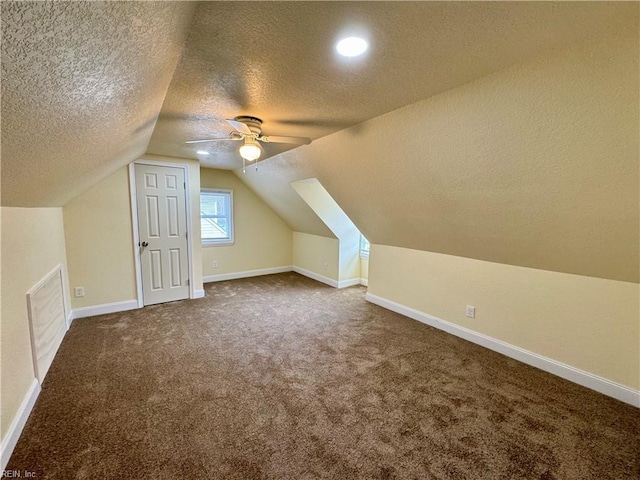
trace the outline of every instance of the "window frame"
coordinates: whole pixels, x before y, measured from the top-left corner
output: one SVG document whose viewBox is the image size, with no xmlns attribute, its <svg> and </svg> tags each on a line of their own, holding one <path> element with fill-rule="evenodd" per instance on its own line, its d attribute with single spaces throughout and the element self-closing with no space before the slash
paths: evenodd
<svg viewBox="0 0 640 480">
<path fill-rule="evenodd" d="M 228 220 L 229 230 L 229 238 L 213 239 L 204 239 L 201 232 L 201 242 L 203 247 L 224 246 L 234 245 L 234 229 L 235 223 L 234 221 L 233 190 L 228 189 L 214 188 L 201 187 L 200 192 L 200 201 L 202 201 L 202 194 L 224 194 L 229 196 L 229 207 L 228 215 L 224 216 L 210 217 L 208 218 L 225 218 Z M 203 211 L 200 207 L 200 222 L 202 230 Z"/>
<path fill-rule="evenodd" d="M 364 258 L 368 259 L 370 254 L 370 243 L 366 238 L 365 236 L 361 234 L 360 236 L 359 251 L 360 258 Z M 363 247 L 364 245 L 363 240 L 365 243 L 366 241 L 369 246 L 369 250 L 365 250 Z"/>
</svg>

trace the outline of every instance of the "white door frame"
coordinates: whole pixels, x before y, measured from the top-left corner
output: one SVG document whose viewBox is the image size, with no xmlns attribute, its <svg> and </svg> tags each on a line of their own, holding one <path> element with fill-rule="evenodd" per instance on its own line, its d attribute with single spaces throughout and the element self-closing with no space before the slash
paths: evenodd
<svg viewBox="0 0 640 480">
<path fill-rule="evenodd" d="M 186 186 L 185 192 L 186 210 L 187 245 L 188 265 L 189 298 L 192 299 L 196 298 L 193 278 L 192 231 L 190 191 L 189 166 L 185 164 L 173 163 L 143 159 L 139 159 L 129 164 L 129 173 L 130 195 L 131 210 L 133 231 L 133 240 L 137 296 L 138 308 L 142 308 L 144 304 L 142 286 L 142 275 L 139 251 L 139 234 L 138 219 L 137 198 L 135 176 L 135 164 L 170 167 L 183 169 Z"/>
</svg>

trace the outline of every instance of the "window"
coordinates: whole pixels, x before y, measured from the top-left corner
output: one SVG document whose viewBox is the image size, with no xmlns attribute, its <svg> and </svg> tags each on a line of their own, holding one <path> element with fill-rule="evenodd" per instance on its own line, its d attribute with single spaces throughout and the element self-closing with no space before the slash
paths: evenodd
<svg viewBox="0 0 640 480">
<path fill-rule="evenodd" d="M 233 192 L 230 190 L 208 189 L 202 189 L 200 194 L 201 226 L 201 236 L 203 245 L 226 245 L 233 244 L 234 240 L 233 225 Z"/>
<path fill-rule="evenodd" d="M 369 256 L 370 248 L 370 244 L 368 240 L 362 235 L 361 234 L 360 241 L 360 257 L 363 258 L 368 258 Z"/>
</svg>

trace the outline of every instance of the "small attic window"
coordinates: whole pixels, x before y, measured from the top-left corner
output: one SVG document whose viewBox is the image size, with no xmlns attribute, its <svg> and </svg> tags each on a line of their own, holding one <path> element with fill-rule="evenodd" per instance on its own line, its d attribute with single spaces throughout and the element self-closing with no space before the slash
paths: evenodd
<svg viewBox="0 0 640 480">
<path fill-rule="evenodd" d="M 202 189 L 200 194 L 201 226 L 201 235 L 203 246 L 216 245 L 230 245 L 234 243 L 233 217 L 233 193 L 231 190 L 209 189 Z"/>
<path fill-rule="evenodd" d="M 360 257 L 363 258 L 369 258 L 370 246 L 370 244 L 368 240 L 362 235 L 360 237 Z"/>
</svg>

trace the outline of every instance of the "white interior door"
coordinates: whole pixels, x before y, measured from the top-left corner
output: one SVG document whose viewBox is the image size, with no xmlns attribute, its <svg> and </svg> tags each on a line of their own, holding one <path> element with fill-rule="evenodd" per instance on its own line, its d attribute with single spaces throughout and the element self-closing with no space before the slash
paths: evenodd
<svg viewBox="0 0 640 480">
<path fill-rule="evenodd" d="M 143 301 L 144 305 L 148 305 L 189 298 L 186 205 L 185 172 L 182 168 L 135 164 L 136 195 L 140 244 L 138 250 L 140 257 L 142 279 Z"/>
</svg>

